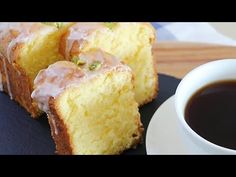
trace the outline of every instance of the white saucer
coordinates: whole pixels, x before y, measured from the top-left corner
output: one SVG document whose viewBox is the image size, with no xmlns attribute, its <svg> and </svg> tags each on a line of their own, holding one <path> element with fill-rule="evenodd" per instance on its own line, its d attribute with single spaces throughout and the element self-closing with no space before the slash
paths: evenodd
<svg viewBox="0 0 236 177">
<path fill-rule="evenodd" d="M 178 124 L 177 116 L 175 111 L 174 102 L 174 96 L 172 96 L 159 107 L 153 116 L 150 122 L 147 130 L 146 141 L 146 147 L 147 153 L 148 155 L 161 154 L 208 154 L 205 152 L 199 147 L 194 144 L 190 140 L 185 137 L 183 132 Z"/>
</svg>

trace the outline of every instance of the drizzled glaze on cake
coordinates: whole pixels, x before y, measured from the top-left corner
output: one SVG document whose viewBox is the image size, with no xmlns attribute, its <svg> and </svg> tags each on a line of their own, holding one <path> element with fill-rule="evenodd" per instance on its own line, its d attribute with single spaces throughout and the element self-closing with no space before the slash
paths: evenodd
<svg viewBox="0 0 236 177">
<path fill-rule="evenodd" d="M 58 95 L 64 88 L 67 85 L 73 82 L 74 82 L 83 76 L 83 72 L 79 70 L 77 66 L 75 64 L 65 61 L 61 61 L 59 62 L 54 63 L 56 64 L 51 65 L 46 69 L 45 70 L 41 70 L 35 80 L 34 83 L 36 89 L 34 90 L 32 94 L 32 98 L 36 100 L 38 103 L 39 109 L 40 109 L 46 112 L 48 111 L 48 101 L 50 96 L 54 97 Z"/>
<path fill-rule="evenodd" d="M 18 47 L 23 44 L 32 40 L 36 33 L 41 34 L 47 32 L 51 30 L 54 30 L 54 28 L 49 28 L 41 23 L 1 23 L 0 26 L 0 58 L 3 62 L 4 71 L 6 78 L 7 87 L 8 93 L 11 99 L 13 99 L 13 95 L 11 89 L 9 75 L 7 70 L 7 66 L 6 62 L 8 62 L 11 64 L 14 62 L 17 57 L 18 53 L 16 52 L 15 54 L 16 47 Z M 2 82 L 2 78 L 0 81 L 0 90 L 3 90 Z"/>
<path fill-rule="evenodd" d="M 51 27 L 49 28 L 48 26 L 41 23 L 1 23 L 0 26 L 0 42 L 1 46 L 0 51 L 8 60 L 10 64 L 11 63 L 15 60 L 15 57 L 13 57 L 14 51 L 17 44 L 23 44 L 32 40 L 36 33 L 44 33 L 57 28 L 55 27 Z"/>
<path fill-rule="evenodd" d="M 87 81 L 99 75 L 99 74 L 113 70 L 118 70 L 122 71 L 127 70 L 131 72 L 131 69 L 127 66 L 120 63 L 118 59 L 113 56 L 98 49 L 95 49 L 88 52 L 79 54 L 79 58 L 83 59 L 86 63 L 80 67 L 74 63 L 67 61 L 59 61 L 51 65 L 46 69 L 40 71 L 35 80 L 34 83 L 35 90 L 33 92 L 31 96 L 37 102 L 40 109 L 47 113 L 49 112 L 48 103 L 50 97 L 55 98 L 67 88 L 72 87 L 76 87 L 83 82 Z M 89 68 L 94 62 L 100 62 L 100 67 L 93 70 Z"/>
<path fill-rule="evenodd" d="M 69 28 L 69 30 L 67 38 L 65 42 L 66 44 L 64 54 L 65 54 L 65 58 L 69 60 L 71 56 L 71 52 L 73 47 L 73 44 L 74 46 L 76 42 L 78 46 L 79 51 L 87 41 L 90 34 L 99 29 L 104 29 L 107 27 L 102 23 L 76 23 L 76 24 Z"/>
</svg>

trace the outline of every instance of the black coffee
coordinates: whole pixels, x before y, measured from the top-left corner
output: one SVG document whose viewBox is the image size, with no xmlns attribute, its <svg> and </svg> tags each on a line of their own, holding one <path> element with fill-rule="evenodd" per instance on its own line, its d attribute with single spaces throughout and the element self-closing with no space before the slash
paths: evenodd
<svg viewBox="0 0 236 177">
<path fill-rule="evenodd" d="M 193 130 L 198 134 L 209 141 L 218 145 L 232 149 L 236 149 L 236 81 L 220 81 L 222 82 L 217 82 L 206 86 L 195 93 L 188 102 L 185 111 L 185 115 L 186 121 Z"/>
</svg>

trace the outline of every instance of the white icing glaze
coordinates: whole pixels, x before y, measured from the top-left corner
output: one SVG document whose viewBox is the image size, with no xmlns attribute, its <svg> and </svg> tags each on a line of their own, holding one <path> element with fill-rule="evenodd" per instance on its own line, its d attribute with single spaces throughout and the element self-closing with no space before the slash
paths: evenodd
<svg viewBox="0 0 236 177">
<path fill-rule="evenodd" d="M 100 50 L 93 50 L 88 52 L 80 54 L 80 58 L 85 60 L 86 64 L 81 67 L 79 67 L 75 64 L 71 62 L 67 61 L 60 61 L 55 63 L 51 65 L 45 70 L 41 70 L 34 81 L 34 85 L 35 89 L 32 94 L 31 97 L 37 102 L 40 109 L 47 113 L 49 112 L 48 102 L 50 97 L 55 98 L 67 88 L 70 87 L 78 87 L 81 82 L 85 82 L 93 78 L 98 76 L 100 74 L 113 70 L 118 70 L 127 71 L 131 72 L 131 69 L 127 66 L 120 63 L 118 59 L 115 58 L 109 54 L 104 52 Z M 88 66 L 95 61 L 100 61 L 101 67 L 94 71 L 89 71 Z"/>
<path fill-rule="evenodd" d="M 0 42 L 3 51 L 1 51 L 4 56 L 8 59 L 9 63 L 11 63 L 13 62 L 15 58 L 13 57 L 14 47 L 18 45 L 16 44 L 22 44 L 31 41 L 34 37 L 37 34 L 42 35 L 40 34 L 47 33 L 52 30 L 55 30 L 56 27 L 45 25 L 44 25 L 41 23 L 21 23 L 17 22 L 15 23 L 0 23 Z"/>
<path fill-rule="evenodd" d="M 39 109 L 44 110 L 42 111 L 48 112 L 48 103 L 49 97 L 54 97 L 58 95 L 64 89 L 62 85 L 63 84 L 67 85 L 69 82 L 73 82 L 76 78 L 77 77 L 81 77 L 81 73 L 79 72 L 75 72 L 78 70 L 76 66 L 72 63 L 69 64 L 65 61 L 61 61 L 49 66 L 47 70 L 41 70 L 34 82 L 36 87 L 32 94 L 32 98 L 36 100 L 38 103 Z M 74 72 L 75 74 L 70 79 L 69 77 L 71 74 L 72 76 Z M 65 81 L 64 80 L 67 76 L 69 80 Z"/>
<path fill-rule="evenodd" d="M 0 39 L 3 50 L 2 52 L 5 57 L 7 58 L 9 62 L 12 62 L 13 58 L 11 56 L 13 52 L 13 50 L 12 50 L 17 44 L 25 42 L 28 38 L 29 35 L 28 32 L 27 28 L 23 28 L 23 24 L 25 23 L 1 23 L 0 28 Z M 12 34 L 13 30 L 15 32 L 14 37 Z M 32 23 L 28 23 L 28 25 L 32 25 Z M 5 38 L 9 38 L 10 39 L 5 39 Z"/>
<path fill-rule="evenodd" d="M 96 30 L 100 29 L 104 29 L 106 28 L 104 24 L 103 26 L 102 23 L 90 23 L 86 22 L 88 23 L 77 23 L 68 29 L 69 33 L 69 34 L 66 39 L 65 56 L 66 59 L 70 59 L 70 53 L 74 43 L 75 42 L 77 41 L 79 45 L 79 49 L 81 49 L 86 41 L 87 41 L 90 34 Z"/>
</svg>

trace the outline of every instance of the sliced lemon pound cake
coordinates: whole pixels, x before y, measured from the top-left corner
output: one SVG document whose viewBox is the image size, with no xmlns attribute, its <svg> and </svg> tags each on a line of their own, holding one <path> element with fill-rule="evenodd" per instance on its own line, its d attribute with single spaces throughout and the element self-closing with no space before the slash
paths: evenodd
<svg viewBox="0 0 236 177">
<path fill-rule="evenodd" d="M 63 56 L 59 54 L 59 41 L 62 34 L 66 32 L 64 31 L 72 24 L 68 23 L 61 26 L 62 23 L 46 23 L 0 23 L 0 90 L 8 93 L 12 99 L 16 100 L 19 104 L 25 108 L 33 117 L 37 117 L 40 113 L 38 108 L 31 98 L 31 94 L 33 90 L 33 82 L 35 77 L 41 69 L 45 68 L 49 65 L 59 60 L 63 59 Z"/>
<path fill-rule="evenodd" d="M 78 56 L 73 58 L 73 62 L 67 61 L 59 61 L 51 65 L 46 69 L 40 71 L 35 80 L 34 85 L 35 89 L 32 94 L 32 98 L 37 102 L 40 108 L 48 114 L 49 123 L 51 128 L 51 132 L 56 145 L 56 150 L 58 154 L 120 154 L 125 150 L 136 146 L 141 140 L 143 130 L 137 103 L 134 96 L 133 76 L 131 69 L 127 66 L 122 64 L 113 56 L 98 49 L 92 49 L 88 51 L 80 53 Z"/>
<path fill-rule="evenodd" d="M 152 46 L 155 40 L 155 31 L 150 23 L 76 23 L 70 27 L 66 33 L 62 36 L 60 46 L 60 51 L 67 60 L 71 60 L 75 56 L 83 52 L 88 51 L 93 48 L 99 48 L 119 58 L 123 62 L 129 66 L 133 71 L 134 75 L 135 97 L 140 106 L 154 99 L 157 93 L 158 89 L 158 83 L 157 72 L 154 65 L 155 63 L 153 60 L 152 50 Z"/>
</svg>

